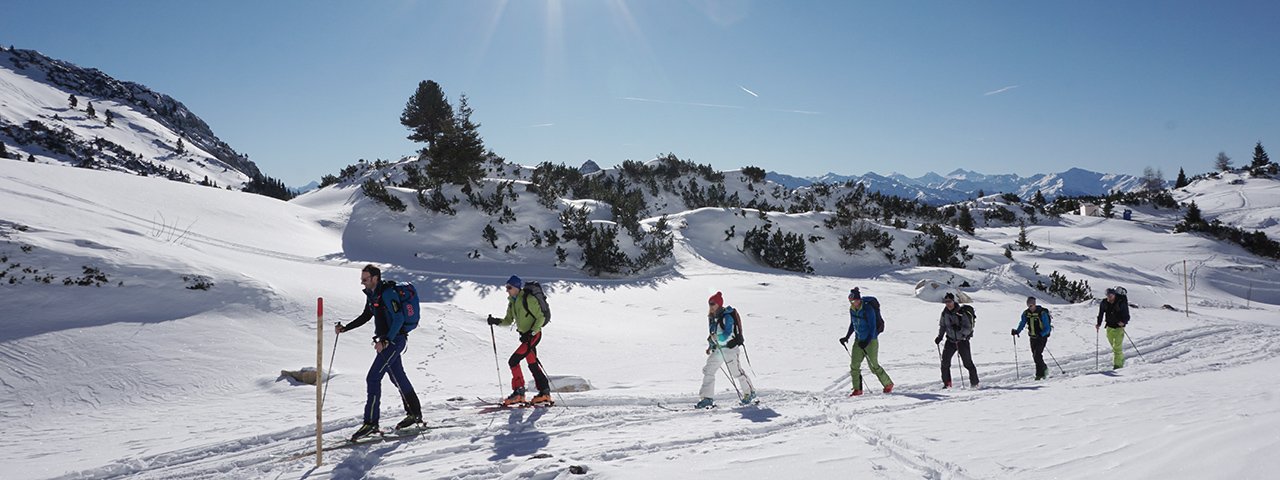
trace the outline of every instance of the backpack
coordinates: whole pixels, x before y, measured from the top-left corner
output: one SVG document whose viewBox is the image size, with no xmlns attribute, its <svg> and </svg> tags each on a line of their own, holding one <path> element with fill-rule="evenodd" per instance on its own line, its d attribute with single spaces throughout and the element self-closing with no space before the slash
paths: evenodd
<svg viewBox="0 0 1280 480">
<path fill-rule="evenodd" d="M 972 325 L 971 328 L 976 326 L 976 318 L 977 318 L 975 309 L 971 305 L 965 304 L 967 305 L 961 305 L 958 310 L 958 313 L 969 316 Z"/>
<path fill-rule="evenodd" d="M 881 313 L 881 306 L 875 296 L 864 296 L 862 299 L 865 305 L 872 307 L 876 313 L 876 324 L 877 334 L 883 333 L 885 327 L 885 323 Z"/>
<path fill-rule="evenodd" d="M 550 323 L 551 319 L 551 311 L 548 304 L 545 293 L 539 282 L 535 281 L 526 281 L 522 289 L 526 295 L 523 299 L 523 305 L 526 311 L 531 314 L 528 303 L 528 298 L 531 296 L 536 299 L 544 315 L 544 327 Z"/>
<path fill-rule="evenodd" d="M 420 320 L 419 298 L 415 288 L 411 283 L 405 282 L 401 282 L 394 285 L 391 290 L 394 294 L 394 298 L 387 307 L 387 311 L 392 315 L 398 316 L 403 320 L 401 333 L 407 333 L 415 329 Z"/>
</svg>

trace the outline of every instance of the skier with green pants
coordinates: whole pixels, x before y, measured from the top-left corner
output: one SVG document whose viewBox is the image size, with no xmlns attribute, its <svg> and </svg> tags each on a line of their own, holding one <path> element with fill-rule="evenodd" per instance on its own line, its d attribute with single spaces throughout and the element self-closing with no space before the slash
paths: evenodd
<svg viewBox="0 0 1280 480">
<path fill-rule="evenodd" d="M 1099 311 L 1095 329 L 1100 329 L 1105 320 L 1107 330 L 1106 335 L 1113 352 L 1113 367 L 1120 370 L 1124 365 L 1123 341 L 1125 337 L 1125 328 L 1130 319 L 1127 291 L 1122 287 L 1114 287 L 1106 289 L 1106 298 L 1100 302 Z"/>
<path fill-rule="evenodd" d="M 857 287 L 850 290 L 848 298 L 850 302 L 850 324 L 847 334 L 839 340 L 842 345 L 846 345 L 851 336 L 855 336 L 855 344 L 852 350 L 850 367 L 853 391 L 849 396 L 858 396 L 863 394 L 863 381 L 861 371 L 861 365 L 865 357 L 871 371 L 883 386 L 883 393 L 890 393 L 894 385 L 891 379 L 878 362 L 878 337 L 879 331 L 878 320 L 879 316 L 878 303 L 873 297 L 866 297 L 869 301 L 865 303 Z"/>
</svg>

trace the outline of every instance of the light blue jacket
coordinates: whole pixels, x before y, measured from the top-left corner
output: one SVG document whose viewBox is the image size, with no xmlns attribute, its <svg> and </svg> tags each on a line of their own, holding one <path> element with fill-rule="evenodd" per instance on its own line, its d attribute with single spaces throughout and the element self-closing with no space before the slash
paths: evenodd
<svg viewBox="0 0 1280 480">
<path fill-rule="evenodd" d="M 1024 326 L 1028 327 L 1028 332 L 1031 337 L 1049 337 L 1052 329 L 1051 322 L 1051 316 L 1047 310 L 1037 305 L 1035 313 L 1029 310 L 1022 311 L 1021 319 L 1016 329 L 1017 334 L 1022 332 Z"/>
</svg>

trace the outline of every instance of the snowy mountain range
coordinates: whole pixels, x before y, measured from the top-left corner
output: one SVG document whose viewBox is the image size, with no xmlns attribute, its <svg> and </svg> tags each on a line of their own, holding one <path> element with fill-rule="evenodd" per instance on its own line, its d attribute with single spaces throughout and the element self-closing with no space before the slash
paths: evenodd
<svg viewBox="0 0 1280 480">
<path fill-rule="evenodd" d="M 1114 191 L 1128 192 L 1140 190 L 1142 186 L 1141 179 L 1132 175 L 1099 173 L 1077 168 L 1072 168 L 1063 172 L 1046 174 L 1038 174 L 1027 177 L 1011 174 L 989 175 L 962 169 L 958 169 L 944 176 L 931 172 L 919 177 L 910 177 L 896 173 L 885 176 L 870 172 L 863 175 L 842 175 L 830 173 L 817 177 L 798 177 L 770 171 L 766 178 L 789 188 L 799 188 L 817 183 L 838 184 L 847 182 L 862 183 L 870 190 L 892 195 L 919 200 L 936 205 L 952 203 L 974 198 L 980 194 L 1013 193 L 1024 199 L 1031 199 L 1038 190 L 1048 199 L 1064 196 L 1102 196 Z"/>
<path fill-rule="evenodd" d="M 10 158 L 46 163 L 57 163 L 164 177 L 189 182 L 209 182 L 214 185 L 238 188 L 261 173 L 257 165 L 218 138 L 206 123 L 175 99 L 136 83 L 118 80 L 96 69 L 84 68 L 28 50 L 0 48 L 0 140 Z"/>
</svg>

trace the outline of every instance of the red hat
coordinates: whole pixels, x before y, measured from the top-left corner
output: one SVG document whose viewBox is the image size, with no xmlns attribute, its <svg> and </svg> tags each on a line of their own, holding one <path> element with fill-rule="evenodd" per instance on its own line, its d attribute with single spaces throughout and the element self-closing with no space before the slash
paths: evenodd
<svg viewBox="0 0 1280 480">
<path fill-rule="evenodd" d="M 724 303 L 721 292 L 717 292 L 709 298 L 709 304 L 714 304 L 719 307 L 723 307 Z"/>
</svg>

